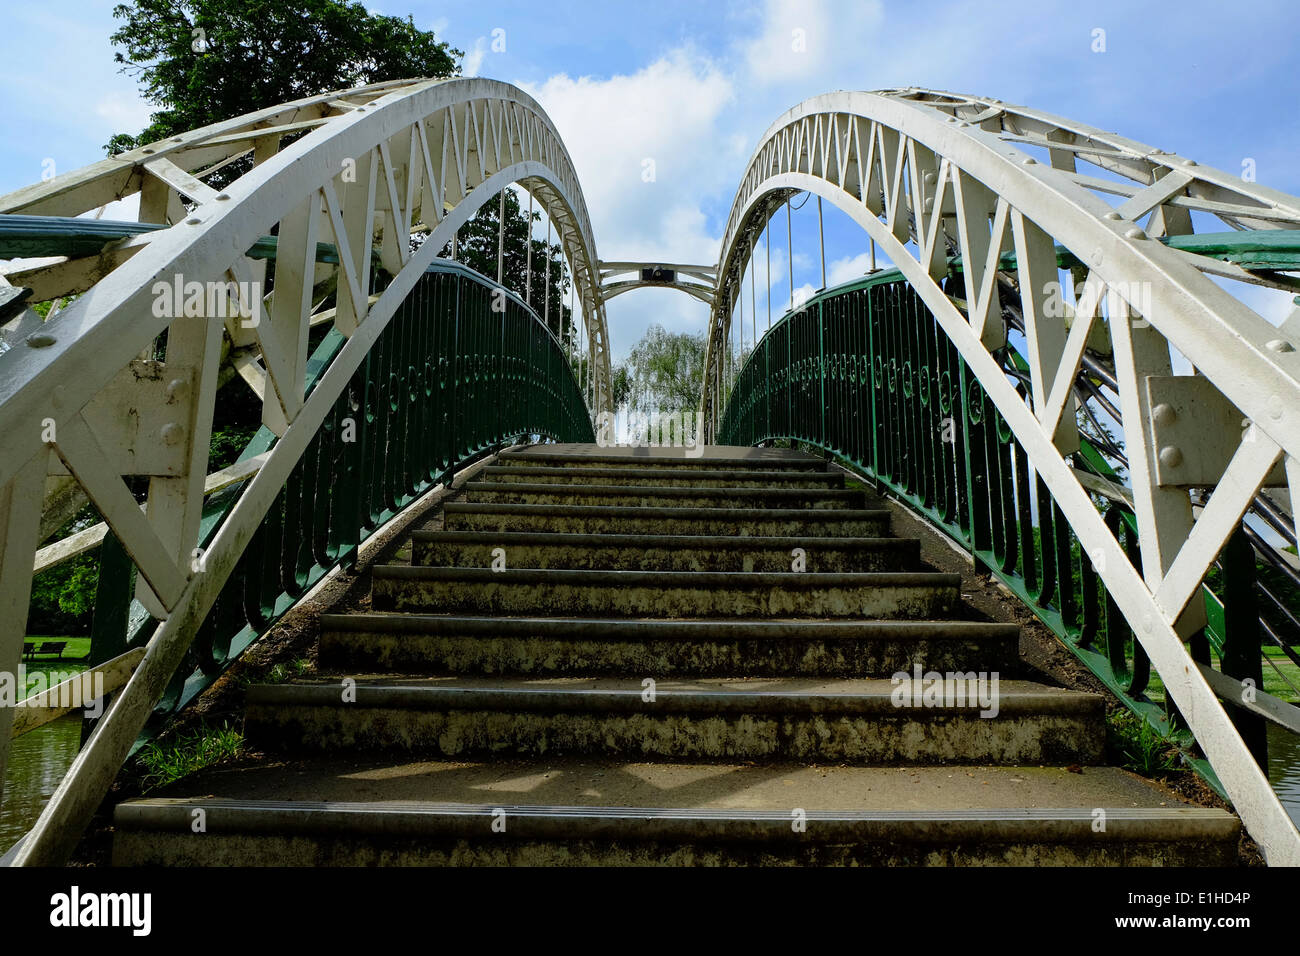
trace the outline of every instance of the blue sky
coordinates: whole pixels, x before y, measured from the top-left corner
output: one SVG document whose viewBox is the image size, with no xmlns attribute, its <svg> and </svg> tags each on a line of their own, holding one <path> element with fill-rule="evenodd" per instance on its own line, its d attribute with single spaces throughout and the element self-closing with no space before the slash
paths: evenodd
<svg viewBox="0 0 1300 956">
<path fill-rule="evenodd" d="M 569 145 L 582 179 L 602 259 L 653 258 L 713 263 L 736 185 L 758 138 L 779 113 L 808 96 L 829 90 L 922 86 L 982 94 L 1064 115 L 1235 172 L 1251 157 L 1261 184 L 1300 194 L 1300 44 L 1300 5 L 1293 0 L 1148 4 L 1128 2 L 897 2 L 893 0 L 777 0 L 702 2 L 434 2 L 430 0 L 375 0 L 372 10 L 407 15 L 466 52 L 465 71 L 517 83 L 539 99 Z M 112 132 L 138 130 L 149 113 L 130 78 L 117 73 L 108 39 L 114 24 L 109 0 L 66 0 L 38 5 L 11 4 L 0 40 L 0 87 L 7 135 L 0 153 L 0 193 L 39 180 L 47 160 L 61 173 L 94 161 Z M 706 307 L 679 294 L 657 290 L 622 296 L 608 306 L 615 356 L 625 354 L 651 320 L 673 329 L 702 329 Z M 864 237 L 847 219 L 827 206 L 827 254 L 832 281 L 860 271 Z M 820 285 L 814 202 L 795 215 L 795 287 Z M 774 242 L 772 299 L 777 313 L 789 299 L 783 236 Z M 805 32 L 807 52 L 793 53 L 789 40 L 795 27 Z M 642 182 L 642 162 L 655 159 L 656 182 Z M 1106 30 L 1106 52 L 1093 52 L 1093 30 Z M 491 51 L 492 30 L 504 30 L 505 52 Z M 763 277 L 759 274 L 759 326 L 765 324 Z"/>
</svg>

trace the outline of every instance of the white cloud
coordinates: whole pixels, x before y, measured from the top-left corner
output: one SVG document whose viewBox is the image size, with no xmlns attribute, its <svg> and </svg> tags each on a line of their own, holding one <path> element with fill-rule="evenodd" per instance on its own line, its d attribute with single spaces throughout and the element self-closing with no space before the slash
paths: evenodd
<svg viewBox="0 0 1300 956">
<path fill-rule="evenodd" d="M 94 108 L 94 113 L 110 128 L 123 131 L 137 132 L 148 126 L 153 108 L 137 94 L 126 91 L 116 91 L 100 98 Z"/>
<path fill-rule="evenodd" d="M 478 76 L 488 47 L 488 40 L 484 37 L 480 37 L 475 40 L 473 47 L 465 53 L 462 63 L 462 75 L 468 77 Z"/>
<path fill-rule="evenodd" d="M 795 289 L 793 300 L 793 307 L 797 308 L 809 299 L 817 290 L 810 284 L 807 283 Z"/>
<path fill-rule="evenodd" d="M 654 260 L 715 265 L 721 236 L 711 226 L 700 202 L 708 196 L 733 190 L 735 173 L 747 157 L 747 147 L 739 137 L 719 134 L 720 120 L 735 96 L 734 84 L 717 63 L 680 47 L 632 74 L 604 78 L 555 75 L 539 85 L 524 85 L 551 117 L 572 156 L 592 220 L 599 253 L 605 260 Z M 652 320 L 674 330 L 698 329 L 704 325 L 706 306 L 682 294 L 641 292 L 617 298 L 608 307 L 614 353 L 625 354 Z"/>
<path fill-rule="evenodd" d="M 864 252 L 855 256 L 843 258 L 833 261 L 828 267 L 828 285 L 834 286 L 865 275 L 870 266 L 870 255 Z"/>
<path fill-rule="evenodd" d="M 742 44 L 743 58 L 752 84 L 774 85 L 826 75 L 829 71 L 848 62 L 860 65 L 863 51 L 869 49 L 876 55 L 884 17 L 883 5 L 878 0 L 767 0 L 761 15 L 761 26 L 758 32 Z"/>
</svg>

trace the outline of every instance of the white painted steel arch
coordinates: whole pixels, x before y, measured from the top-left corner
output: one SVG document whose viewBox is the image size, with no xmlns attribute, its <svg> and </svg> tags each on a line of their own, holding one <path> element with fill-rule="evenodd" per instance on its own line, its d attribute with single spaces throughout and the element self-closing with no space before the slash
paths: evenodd
<svg viewBox="0 0 1300 956">
<path fill-rule="evenodd" d="M 647 262 L 602 262 L 600 266 L 603 281 L 602 294 L 606 301 L 632 290 L 642 288 L 666 288 L 683 292 L 707 304 L 712 305 L 716 276 L 713 266 L 688 265 L 645 261 Z M 678 277 L 671 281 L 663 281 L 641 278 L 645 269 L 662 269 L 671 271 Z M 633 278 L 616 278 L 631 274 Z M 689 278 L 696 281 L 684 281 Z"/>
<path fill-rule="evenodd" d="M 762 137 L 742 179 L 724 234 L 710 328 L 703 402 L 707 423 L 715 429 L 723 396 L 723 351 L 747 256 L 771 212 L 794 191 L 824 196 L 860 224 L 921 296 L 1000 411 L 1065 514 L 1214 767 L 1247 827 L 1272 864 L 1300 865 L 1300 836 L 1181 639 L 1204 621 L 1196 596 L 1201 581 L 1261 485 L 1289 482 L 1293 502 L 1300 491 L 1300 345 L 1213 281 L 1212 276 L 1295 290 L 1291 276 L 1249 271 L 1213 257 L 1164 245 L 1157 236 L 1187 236 L 1209 216 L 1232 229 L 1300 229 L 1300 200 L 1151 147 L 1053 116 L 994 100 L 921 90 L 831 93 L 806 100 L 783 115 Z M 1077 448 L 1072 391 L 1085 347 L 1110 351 L 1114 360 L 1141 542 L 1143 574 L 1135 572 L 1064 457 Z M 991 351 L 1006 342 L 998 290 L 999 275 L 1017 286 L 1023 311 L 1032 388 L 1026 401 L 1009 381 Z M 1184 434 L 1171 446 L 1170 423 L 1189 398 L 1248 420 L 1240 435 Z M 1051 300 L 1058 282 L 1057 244 L 1078 259 L 1077 302 L 1062 316 Z M 964 296 L 946 295 L 937 281 L 948 275 L 950 254 L 963 258 Z M 1197 374 L 1172 381 L 1171 344 L 1191 362 Z M 1188 488 L 1216 488 L 1195 521 Z"/>
<path fill-rule="evenodd" d="M 0 669 L 18 670 L 46 475 L 71 474 L 93 501 L 142 573 L 138 596 L 160 621 L 138 666 L 78 757 L 16 858 L 25 864 L 61 862 L 105 792 L 224 582 L 303 451 L 367 352 L 432 260 L 483 202 L 514 182 L 531 191 L 553 220 L 573 272 L 587 327 L 588 356 L 595 371 L 595 412 L 608 407 L 610 362 L 599 269 L 590 221 L 573 164 L 553 124 L 531 97 L 506 83 L 477 79 L 399 81 L 305 99 L 176 137 L 0 197 L 0 213 L 76 216 L 139 192 L 142 221 L 170 226 L 115 243 L 91 258 L 35 262 L 7 275 L 9 283 L 34 289 L 33 302 L 80 296 L 45 322 L 30 309 L 9 326 L 0 358 Z M 213 405 L 225 331 L 242 374 L 264 399 L 264 422 L 280 436 L 208 548 L 200 574 L 190 566 L 202 507 Z M 277 225 L 275 291 L 257 304 L 263 313 L 255 326 L 226 301 L 188 318 L 157 310 L 157 283 L 261 282 L 266 266 L 246 253 Z M 305 395 L 307 330 L 331 321 L 349 340 Z M 222 189 L 206 184 L 204 177 L 251 153 L 253 168 Z M 128 474 L 151 477 L 147 514 L 141 512 L 122 478 Z M 4 766 L 13 709 L 0 707 L 0 776 Z M 370 294 L 372 244 L 389 279 Z M 140 359 L 168 329 L 166 363 Z M 318 262 L 318 242 L 334 244 L 338 265 Z M 319 312 L 322 289 L 336 289 L 337 308 Z M 423 246 L 411 249 L 412 231 L 429 234 Z"/>
</svg>

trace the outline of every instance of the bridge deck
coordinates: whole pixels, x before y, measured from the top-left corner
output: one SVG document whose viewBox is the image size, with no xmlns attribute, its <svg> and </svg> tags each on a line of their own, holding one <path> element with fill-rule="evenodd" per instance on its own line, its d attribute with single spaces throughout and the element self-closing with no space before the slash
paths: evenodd
<svg viewBox="0 0 1300 956">
<path fill-rule="evenodd" d="M 787 450 L 711 447 L 690 458 L 685 450 L 552 445 L 510 452 L 464 487 L 465 498 L 499 497 L 503 527 L 465 531 L 466 504 L 444 507 L 442 528 L 416 532 L 411 564 L 375 568 L 371 611 L 322 616 L 319 674 L 248 690 L 245 733 L 261 756 L 203 772 L 152 798 L 125 802 L 116 811 L 115 859 L 122 864 L 539 864 L 864 863 L 880 865 L 1019 864 L 1224 864 L 1235 858 L 1239 824 L 1232 814 L 1188 805 L 1149 781 L 1104 764 L 1103 698 L 1039 683 L 1018 660 L 1015 627 L 976 620 L 960 606 L 956 577 L 922 568 L 916 546 L 874 551 L 870 560 L 889 573 L 845 570 L 856 559 L 833 527 L 881 503 L 819 459 Z M 739 548 L 750 514 L 791 514 L 782 504 L 752 509 L 754 488 L 712 479 L 694 491 L 714 506 L 699 509 L 682 474 L 766 475 L 768 492 L 795 484 L 805 498 L 800 532 L 763 537 L 763 549 Z M 694 539 L 666 523 L 630 534 L 572 532 L 587 513 L 708 515 L 699 522 L 731 532 Z M 937 697 L 897 697 L 906 680 L 929 670 L 947 679 Z M 529 510 L 552 514 L 559 530 L 522 535 L 512 523 Z M 781 570 L 748 568 L 764 548 L 779 556 Z M 636 485 L 610 484 L 610 471 L 636 473 Z M 848 509 L 815 507 L 849 494 Z M 492 468 L 522 472 L 513 486 Z M 207 832 L 191 831 L 200 808 Z M 797 549 L 808 564 L 792 570 Z"/>
</svg>

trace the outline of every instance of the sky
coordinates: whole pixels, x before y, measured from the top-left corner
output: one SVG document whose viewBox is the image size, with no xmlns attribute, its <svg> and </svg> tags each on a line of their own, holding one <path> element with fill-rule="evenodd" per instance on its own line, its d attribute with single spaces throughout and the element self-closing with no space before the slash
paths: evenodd
<svg viewBox="0 0 1300 956">
<path fill-rule="evenodd" d="M 1252 159 L 1259 183 L 1300 194 L 1300 44 L 1300 3 L 1238 0 L 1230 5 L 1192 0 L 1160 5 L 1131 2 L 944 2 L 940 0 L 691 0 L 444 3 L 436 0 L 374 0 L 371 11 L 407 16 L 464 52 L 463 72 L 513 82 L 534 96 L 554 121 L 574 159 L 592 218 L 599 258 L 714 263 L 737 184 L 760 137 L 778 115 L 807 97 L 831 90 L 917 86 L 983 95 L 1069 117 L 1234 172 Z M 7 136 L 0 152 L 0 194 L 37 181 L 48 167 L 63 173 L 103 158 L 103 144 L 116 132 L 139 132 L 150 112 L 131 77 L 119 74 L 108 37 L 114 28 L 111 0 L 60 0 L 34 5 L 9 1 L 0 48 L 0 93 Z M 652 321 L 674 331 L 701 331 L 707 306 L 672 290 L 644 290 L 620 296 L 607 305 L 614 358 L 624 357 Z M 828 283 L 846 280 L 865 270 L 866 237 L 829 203 L 824 210 Z M 804 293 L 821 285 L 815 200 L 794 214 L 794 289 Z M 777 317 L 791 300 L 783 222 L 773 243 L 771 307 Z M 760 270 L 756 307 L 760 331 L 766 323 L 765 274 Z M 1096 52 L 1096 30 L 1104 30 L 1105 51 Z M 645 182 L 646 160 L 653 160 L 654 180 Z M 1281 309 L 1271 298 L 1260 311 Z M 797 29 L 805 49 L 794 50 Z"/>
</svg>

